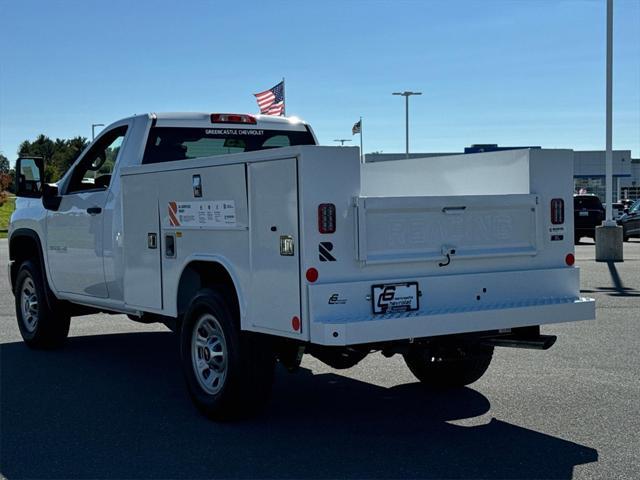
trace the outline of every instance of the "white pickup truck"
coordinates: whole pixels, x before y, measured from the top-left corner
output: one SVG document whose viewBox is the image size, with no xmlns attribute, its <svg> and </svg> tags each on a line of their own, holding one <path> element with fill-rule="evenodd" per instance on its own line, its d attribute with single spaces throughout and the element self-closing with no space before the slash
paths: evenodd
<svg viewBox="0 0 640 480">
<path fill-rule="evenodd" d="M 336 368 L 350 368 L 372 351 L 402 355 L 418 380 L 432 387 L 457 387 L 475 382 L 488 369 L 495 346 L 549 349 L 556 337 L 539 334 L 541 324 L 595 319 L 595 301 L 579 296 L 579 270 L 573 265 L 572 154 L 569 150 L 521 150 L 361 164 L 357 148 L 319 147 L 310 126 L 296 119 L 234 114 L 152 114 L 127 118 L 106 127 L 55 186 L 44 183 L 42 160 L 24 157 L 17 160 L 17 200 L 9 231 L 10 274 L 20 331 L 27 345 L 44 349 L 62 344 L 68 333 L 70 317 L 96 312 L 123 313 L 140 322 L 162 322 L 179 333 L 182 368 L 190 394 L 198 408 L 212 419 L 227 419 L 257 411 L 268 399 L 276 361 L 294 371 L 305 352 Z"/>
</svg>

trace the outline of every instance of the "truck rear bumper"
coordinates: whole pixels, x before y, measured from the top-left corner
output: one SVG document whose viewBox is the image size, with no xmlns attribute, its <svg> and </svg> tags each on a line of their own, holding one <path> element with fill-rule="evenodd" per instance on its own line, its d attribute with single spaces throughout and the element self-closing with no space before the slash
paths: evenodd
<svg viewBox="0 0 640 480">
<path fill-rule="evenodd" d="M 403 280 L 418 281 L 422 293 L 419 311 L 374 316 L 371 312 L 370 284 L 385 282 L 357 282 L 309 285 L 310 341 L 315 344 L 339 346 L 390 341 L 527 326 L 595 319 L 595 300 L 588 298 L 580 298 L 573 292 L 579 292 L 579 273 L 577 267 L 528 271 L 457 275 Z M 331 297 L 345 303 L 329 303 Z"/>
<path fill-rule="evenodd" d="M 323 322 L 313 322 L 311 329 L 311 342 L 317 344 L 339 346 L 427 337 L 441 335 L 508 328 L 595 319 L 595 300 L 588 298 L 562 300 L 558 299 L 554 303 L 520 306 L 504 305 L 489 309 L 427 314 L 399 314 L 373 318 L 353 319 L 349 321 Z"/>
</svg>

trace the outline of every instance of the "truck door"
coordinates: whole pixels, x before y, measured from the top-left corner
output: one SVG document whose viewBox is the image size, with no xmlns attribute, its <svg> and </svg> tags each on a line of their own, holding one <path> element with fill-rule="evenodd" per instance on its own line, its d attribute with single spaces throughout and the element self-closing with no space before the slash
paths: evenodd
<svg viewBox="0 0 640 480">
<path fill-rule="evenodd" d="M 119 126 L 103 134 L 74 168 L 64 188 L 58 210 L 47 212 L 47 256 L 53 284 L 58 291 L 63 292 L 104 298 L 109 297 L 105 280 L 103 260 L 103 218 L 111 177 L 119 151 L 127 130 L 127 126 Z"/>
<path fill-rule="evenodd" d="M 299 251 L 297 171 L 295 158 L 274 161 L 255 163 L 249 166 L 251 254 L 251 294 L 249 298 L 249 324 L 267 332 L 279 332 L 294 337 L 299 337 L 301 333 L 299 322 L 293 321 L 294 316 L 300 318 Z M 292 245 L 292 250 L 286 250 Z"/>
</svg>

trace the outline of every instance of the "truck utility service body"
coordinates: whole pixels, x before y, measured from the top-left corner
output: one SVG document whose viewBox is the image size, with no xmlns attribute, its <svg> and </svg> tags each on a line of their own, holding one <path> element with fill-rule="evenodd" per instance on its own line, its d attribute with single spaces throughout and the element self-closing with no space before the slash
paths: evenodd
<svg viewBox="0 0 640 480">
<path fill-rule="evenodd" d="M 543 324 L 595 318 L 594 300 L 579 297 L 579 269 L 573 266 L 572 157 L 571 150 L 520 150 L 361 164 L 357 148 L 317 147 L 313 132 L 301 121 L 262 116 L 191 114 L 136 116 L 110 125 L 87 150 L 120 138 L 107 179 L 87 178 L 87 163 L 103 171 L 109 153 L 85 161 L 86 151 L 56 187 L 44 187 L 44 198 L 20 198 L 11 225 L 11 275 L 17 297 L 21 296 L 16 281 L 24 255 L 14 241 L 35 237 L 52 301 L 123 313 L 142 320 L 176 320 L 179 327 L 193 312 L 202 295 L 220 295 L 211 311 L 225 307 L 244 332 L 288 366 L 295 366 L 304 348 L 330 364 L 349 366 L 373 349 L 410 356 L 413 349 L 467 345 L 467 335 L 486 358 L 487 350 L 500 345 L 549 347 L 551 343 L 536 328 Z M 211 323 L 211 346 L 199 347 L 197 333 L 181 332 L 193 339 L 191 357 L 185 352 L 185 373 L 209 368 L 210 358 L 231 347 L 223 325 Z M 200 385 L 218 404 L 210 406 L 190 386 L 195 402 L 211 417 L 225 416 L 229 408 L 220 406 L 221 386 L 207 390 L 203 377 Z M 347 363 L 336 362 L 334 352 Z M 189 350 L 188 338 L 181 347 Z"/>
</svg>

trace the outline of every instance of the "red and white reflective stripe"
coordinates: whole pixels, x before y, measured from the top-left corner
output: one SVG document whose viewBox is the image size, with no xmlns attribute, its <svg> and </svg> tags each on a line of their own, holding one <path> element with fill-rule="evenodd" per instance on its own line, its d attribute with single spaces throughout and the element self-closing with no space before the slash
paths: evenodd
<svg viewBox="0 0 640 480">
<path fill-rule="evenodd" d="M 168 206 L 169 222 L 171 226 L 180 226 L 180 223 L 177 216 L 177 206 L 176 202 L 169 202 Z"/>
</svg>

